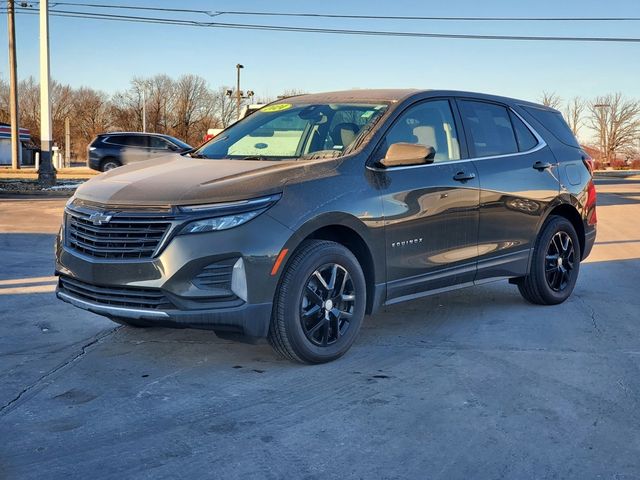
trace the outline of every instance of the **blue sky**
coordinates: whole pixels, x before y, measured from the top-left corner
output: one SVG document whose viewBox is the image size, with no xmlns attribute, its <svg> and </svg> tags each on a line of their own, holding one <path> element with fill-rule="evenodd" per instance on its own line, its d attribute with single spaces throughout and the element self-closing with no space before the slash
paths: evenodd
<svg viewBox="0 0 640 480">
<path fill-rule="evenodd" d="M 296 88 L 308 91 L 377 87 L 409 87 L 459 89 L 494 93 L 534 100 L 545 90 L 555 92 L 565 99 L 575 95 L 589 97 L 616 91 L 640 98 L 640 44 L 574 43 L 372 37 L 251 31 L 137 24 L 51 17 L 51 62 L 53 79 L 76 86 L 85 85 L 111 93 L 126 88 L 133 75 L 143 76 L 166 73 L 172 76 L 191 73 L 203 76 L 214 86 L 235 83 L 235 63 L 244 63 L 242 88 L 254 90 L 258 96 L 274 96 L 286 89 Z M 246 10 L 391 15 L 500 16 L 640 16 L 640 0 L 449 0 L 445 2 L 360 0 L 326 0 L 322 2 L 237 0 L 219 1 L 191 0 L 129 0 L 128 4 L 220 10 Z M 220 21 L 306 26 L 436 32 L 545 35 L 640 36 L 640 22 L 600 23 L 576 23 L 534 22 L 530 23 L 340 20 L 223 16 Z M 19 15 L 17 19 L 19 76 L 38 75 L 38 16 Z M 7 79 L 7 47 L 0 49 L 0 75 Z M 5 15 L 0 21 L 0 38 L 6 39 L 6 19 Z"/>
</svg>

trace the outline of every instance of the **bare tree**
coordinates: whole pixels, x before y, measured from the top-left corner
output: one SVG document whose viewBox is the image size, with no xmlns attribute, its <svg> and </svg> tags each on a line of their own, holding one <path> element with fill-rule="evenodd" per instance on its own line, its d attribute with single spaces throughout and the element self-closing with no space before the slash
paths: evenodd
<svg viewBox="0 0 640 480">
<path fill-rule="evenodd" d="M 562 101 L 561 97 L 554 92 L 549 92 L 543 91 L 540 101 L 543 105 L 553 108 L 558 109 L 562 106 Z"/>
<path fill-rule="evenodd" d="M 583 122 L 582 117 L 586 104 L 585 100 L 581 98 L 576 96 L 569 100 L 566 105 L 564 110 L 564 114 L 567 122 L 574 135 L 577 136 L 581 127 Z"/>
<path fill-rule="evenodd" d="M 603 153 L 603 161 L 607 164 L 611 164 L 618 154 L 628 150 L 634 148 L 640 134 L 640 101 L 624 98 L 621 93 L 617 93 L 599 97 L 588 104 L 589 115 L 589 124 L 596 134 L 597 140 Z"/>
<path fill-rule="evenodd" d="M 190 143 L 196 143 L 200 141 L 207 128 L 212 119 L 212 113 L 214 109 L 214 100 L 212 95 L 204 78 L 192 74 L 182 76 L 177 82 L 175 88 L 175 101 L 174 114 L 175 118 L 173 131 L 175 135 Z"/>
<path fill-rule="evenodd" d="M 213 112 L 216 120 L 215 125 L 213 123 L 210 128 L 225 128 L 237 120 L 236 99 L 227 95 L 227 91 L 231 88 L 224 86 L 217 89 L 212 95 L 214 109 Z"/>
</svg>

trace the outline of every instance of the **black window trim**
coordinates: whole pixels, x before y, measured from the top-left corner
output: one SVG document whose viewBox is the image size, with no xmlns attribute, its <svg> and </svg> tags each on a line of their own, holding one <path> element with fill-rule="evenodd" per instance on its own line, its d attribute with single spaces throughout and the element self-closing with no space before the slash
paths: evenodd
<svg viewBox="0 0 640 480">
<path fill-rule="evenodd" d="M 142 149 L 152 149 L 149 145 L 149 137 L 153 135 L 132 133 L 130 134 L 108 134 L 106 138 L 102 142 L 110 145 L 114 145 L 120 147 L 130 147 Z M 128 145 L 120 143 L 115 143 L 108 140 L 119 137 L 127 138 L 125 137 L 135 137 L 141 137 L 146 139 L 146 146 L 138 146 Z"/>
<path fill-rule="evenodd" d="M 531 154 L 545 148 L 547 144 L 541 135 L 514 109 L 509 105 L 474 97 L 455 97 L 448 96 L 444 97 L 430 97 L 411 104 L 396 116 L 384 133 L 373 150 L 369 160 L 366 165 L 367 169 L 378 172 L 386 172 L 409 169 L 429 167 L 436 165 L 454 164 L 519 156 Z M 373 158 L 378 152 L 380 145 L 388 131 L 399 116 L 409 108 L 423 102 L 437 99 L 445 99 L 449 100 L 451 106 L 458 131 L 461 154 L 461 159 L 444 162 L 435 162 L 427 164 L 400 166 L 389 168 L 380 167 L 376 165 L 377 160 Z M 478 102 L 491 103 L 505 107 L 519 118 L 531 132 L 539 143 L 535 147 L 526 151 L 497 155 L 480 157 L 474 156 L 475 152 L 471 150 L 470 139 L 467 135 L 467 130 L 459 110 L 458 102 L 461 100 L 469 100 Z"/>
<path fill-rule="evenodd" d="M 469 160 L 479 160 L 503 158 L 530 154 L 540 150 L 548 145 L 547 144 L 539 133 L 514 109 L 509 105 L 502 103 L 481 98 L 467 97 L 455 97 L 456 103 L 463 101 L 469 101 L 492 104 L 506 108 L 509 114 L 516 115 L 532 133 L 538 142 L 536 146 L 528 150 L 504 154 L 487 156 L 477 156 L 470 135 L 466 139 L 469 146 L 470 154 Z M 514 130 L 514 136 L 516 140 L 516 144 L 519 149 L 519 144 Z M 462 120 L 464 126 L 464 117 Z M 465 135 L 467 131 L 465 127 Z M 511 117 L 509 117 L 511 123 Z"/>
</svg>

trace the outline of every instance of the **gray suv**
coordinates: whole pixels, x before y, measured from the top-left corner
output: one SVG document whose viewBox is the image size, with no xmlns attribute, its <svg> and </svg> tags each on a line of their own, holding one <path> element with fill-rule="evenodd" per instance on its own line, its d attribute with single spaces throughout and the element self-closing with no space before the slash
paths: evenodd
<svg viewBox="0 0 640 480">
<path fill-rule="evenodd" d="M 509 280 L 529 303 L 552 306 L 567 299 L 575 287 L 581 263 L 589 254 L 596 238 L 596 196 L 589 157 L 582 150 L 558 111 L 538 104 L 496 96 L 457 91 L 357 90 L 291 97 L 271 104 L 238 122 L 192 153 L 173 155 L 108 171 L 83 184 L 66 206 L 63 225 L 57 241 L 56 268 L 59 298 L 76 306 L 135 327 L 164 326 L 213 329 L 218 335 L 253 340 L 266 337 L 277 352 L 297 362 L 318 363 L 337 359 L 351 347 L 366 316 L 380 308 L 427 295 L 498 280 Z"/>
<path fill-rule="evenodd" d="M 191 146 L 171 136 L 159 134 L 130 132 L 115 132 L 98 135 L 88 146 L 88 166 L 94 170 L 107 171 L 117 167 L 146 160 L 173 152 L 181 153 L 192 150 Z"/>
</svg>

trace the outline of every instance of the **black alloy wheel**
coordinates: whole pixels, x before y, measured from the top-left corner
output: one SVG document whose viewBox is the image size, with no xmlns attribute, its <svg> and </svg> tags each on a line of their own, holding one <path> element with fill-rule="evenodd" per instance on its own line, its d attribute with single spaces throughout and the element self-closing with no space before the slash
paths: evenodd
<svg viewBox="0 0 640 480">
<path fill-rule="evenodd" d="M 554 305 L 564 302 L 571 294 L 575 286 L 579 272 L 581 256 L 580 243 L 574 226 L 567 218 L 553 215 L 548 218 L 537 237 L 532 255 L 530 269 L 527 275 L 514 280 L 522 296 L 531 303 L 542 305 Z"/>
<path fill-rule="evenodd" d="M 362 324 L 366 308 L 367 291 L 364 273 L 355 255 L 343 245 L 333 241 L 312 239 L 306 240 L 298 247 L 285 266 L 281 276 L 275 298 L 268 339 L 273 348 L 283 357 L 303 363 L 316 364 L 335 360 L 347 352 L 355 340 Z"/>
<path fill-rule="evenodd" d="M 353 316 L 354 307 L 357 300 L 352 280 L 347 270 L 341 265 L 335 263 L 324 265 L 313 272 L 309 278 L 303 291 L 300 307 L 300 321 L 304 333 L 312 344 L 324 347 L 333 344 L 345 335 L 350 326 L 350 321 Z"/>
<path fill-rule="evenodd" d="M 567 232 L 559 231 L 552 238 L 547 250 L 545 270 L 545 274 L 548 285 L 553 291 L 558 292 L 562 291 L 570 284 L 571 276 L 573 273 L 575 261 L 575 251 L 571 238 Z"/>
</svg>

